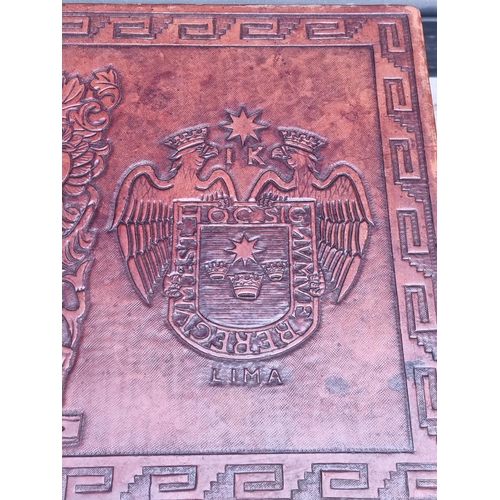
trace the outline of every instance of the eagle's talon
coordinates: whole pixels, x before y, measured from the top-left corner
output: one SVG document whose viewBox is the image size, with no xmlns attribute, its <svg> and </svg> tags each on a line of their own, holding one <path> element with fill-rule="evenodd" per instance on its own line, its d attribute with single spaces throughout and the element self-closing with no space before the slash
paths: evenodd
<svg viewBox="0 0 500 500">
<path fill-rule="evenodd" d="M 232 207 L 234 204 L 234 200 L 229 196 L 224 195 L 224 196 L 218 199 L 218 208 L 224 209 L 227 208 Z"/>
</svg>

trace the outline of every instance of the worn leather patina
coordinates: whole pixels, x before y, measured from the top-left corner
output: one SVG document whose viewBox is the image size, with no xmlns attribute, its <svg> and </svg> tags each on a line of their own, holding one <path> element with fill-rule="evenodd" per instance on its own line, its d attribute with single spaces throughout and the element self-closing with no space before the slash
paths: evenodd
<svg viewBox="0 0 500 500">
<path fill-rule="evenodd" d="M 413 7 L 124 5 L 68 4 L 63 7 L 62 137 L 63 190 L 62 233 L 63 338 L 63 499 L 78 500 L 82 495 L 101 500 L 359 499 L 388 500 L 436 498 L 436 328 L 435 129 L 419 12 Z"/>
</svg>

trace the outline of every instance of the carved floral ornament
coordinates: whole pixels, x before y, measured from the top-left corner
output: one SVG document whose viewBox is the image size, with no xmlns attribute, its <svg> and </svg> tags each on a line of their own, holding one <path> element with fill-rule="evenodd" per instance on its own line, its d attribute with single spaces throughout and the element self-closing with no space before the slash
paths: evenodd
<svg viewBox="0 0 500 500">
<path fill-rule="evenodd" d="M 79 76 L 68 77 L 64 72 L 62 78 L 62 274 L 63 296 L 63 388 L 68 373 L 72 366 L 80 332 L 81 322 L 85 315 L 88 303 L 85 291 L 89 272 L 93 259 L 91 251 L 95 243 L 96 233 L 90 226 L 99 200 L 98 192 L 93 182 L 105 167 L 110 147 L 105 135 L 110 123 L 110 112 L 120 102 L 120 92 L 117 72 L 110 68 L 104 71 L 95 71 L 91 80 L 86 82 Z"/>
</svg>

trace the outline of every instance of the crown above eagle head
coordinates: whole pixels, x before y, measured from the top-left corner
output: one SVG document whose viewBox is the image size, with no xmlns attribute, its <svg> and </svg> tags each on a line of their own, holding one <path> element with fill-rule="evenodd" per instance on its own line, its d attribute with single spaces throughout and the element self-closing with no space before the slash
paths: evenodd
<svg viewBox="0 0 500 500">
<path fill-rule="evenodd" d="M 163 141 L 164 144 L 174 149 L 178 152 L 197 145 L 204 143 L 208 135 L 209 125 L 200 125 L 181 130 L 167 137 Z"/>
<path fill-rule="evenodd" d="M 282 137 L 284 144 L 293 147 L 297 147 L 310 153 L 314 153 L 315 150 L 325 145 L 327 141 L 326 139 L 313 132 L 296 128 L 278 127 L 278 131 Z"/>
</svg>

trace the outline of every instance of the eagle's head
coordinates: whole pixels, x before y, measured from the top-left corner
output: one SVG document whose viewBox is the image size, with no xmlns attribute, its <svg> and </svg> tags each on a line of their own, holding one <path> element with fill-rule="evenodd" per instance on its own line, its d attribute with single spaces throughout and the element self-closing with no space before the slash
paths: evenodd
<svg viewBox="0 0 500 500">
<path fill-rule="evenodd" d="M 175 163 L 179 163 L 185 167 L 194 169 L 197 171 L 201 170 L 209 159 L 215 157 L 220 153 L 217 147 L 206 142 L 191 146 L 175 152 L 171 158 Z"/>
<path fill-rule="evenodd" d="M 296 170 L 307 169 L 316 174 L 319 172 L 318 163 L 319 159 L 316 153 L 318 149 L 326 143 L 326 140 L 313 132 L 300 129 L 284 127 L 279 127 L 278 129 L 282 137 L 283 143 L 272 150 L 271 157 L 282 161 L 291 169 Z"/>
<path fill-rule="evenodd" d="M 318 158 L 313 154 L 296 147 L 295 147 L 284 144 L 273 149 L 271 153 L 272 158 L 281 160 L 290 168 L 294 170 L 298 170 L 306 168 L 314 172 L 318 172 L 317 167 Z"/>
<path fill-rule="evenodd" d="M 219 151 L 217 147 L 211 144 L 206 140 L 208 133 L 208 126 L 204 125 L 182 130 L 166 138 L 163 143 L 175 150 L 173 154 L 170 158 L 172 162 L 171 170 L 177 171 L 182 168 L 198 172 L 202 169 L 208 160 L 218 155 Z"/>
</svg>

